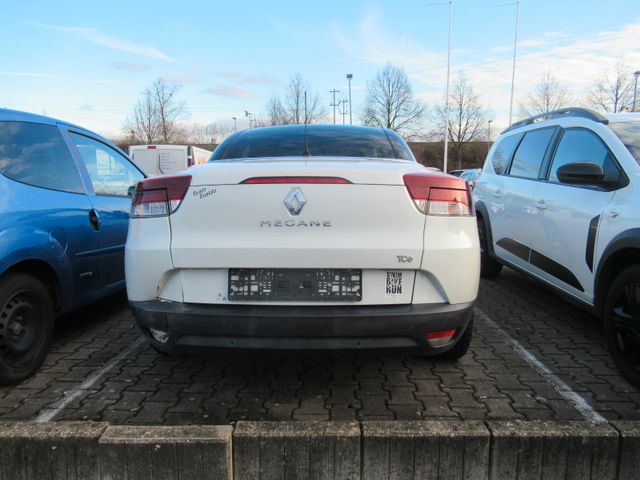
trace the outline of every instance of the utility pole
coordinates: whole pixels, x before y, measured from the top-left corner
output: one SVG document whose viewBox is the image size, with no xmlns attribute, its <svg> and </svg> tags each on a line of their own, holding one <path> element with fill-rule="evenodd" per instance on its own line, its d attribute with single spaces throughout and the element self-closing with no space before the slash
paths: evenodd
<svg viewBox="0 0 640 480">
<path fill-rule="evenodd" d="M 350 125 L 352 125 L 352 110 L 351 89 L 351 81 L 354 75 L 350 73 L 346 75 L 348 82 L 349 100 L 348 98 L 349 104 L 349 109 Z"/>
<path fill-rule="evenodd" d="M 340 91 L 334 88 L 334 89 L 329 92 L 333 94 L 333 100 L 331 104 L 329 105 L 333 107 L 333 123 L 336 124 L 336 108 L 339 104 L 340 103 L 336 103 L 336 93 L 340 93 Z"/>
<path fill-rule="evenodd" d="M 308 122 L 307 118 L 307 92 L 305 89 L 304 94 L 304 122 L 305 126 Z M 306 130 L 305 131 L 306 133 Z"/>
<path fill-rule="evenodd" d="M 349 103 L 347 99 L 343 98 L 339 103 L 342 105 L 341 116 L 342 114 L 343 125 L 346 124 L 347 107 L 346 107 L 348 103 Z"/>
<path fill-rule="evenodd" d="M 635 79 L 634 83 L 634 87 L 633 100 L 632 112 L 636 112 L 636 96 L 637 92 L 638 76 L 640 75 L 640 71 L 635 71 L 634 74 Z"/>
</svg>

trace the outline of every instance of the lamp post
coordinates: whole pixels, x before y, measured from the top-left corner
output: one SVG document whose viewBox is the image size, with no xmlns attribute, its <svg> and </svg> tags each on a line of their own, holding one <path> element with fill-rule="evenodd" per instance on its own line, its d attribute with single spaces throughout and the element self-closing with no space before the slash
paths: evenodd
<svg viewBox="0 0 640 480">
<path fill-rule="evenodd" d="M 232 118 L 234 122 L 234 132 L 237 132 L 237 117 L 233 116 L 235 117 L 232 117 Z"/>
<path fill-rule="evenodd" d="M 520 0 L 517 0 L 516 5 L 516 16 L 515 29 L 514 44 L 513 57 L 512 72 L 511 93 L 510 97 L 509 118 L 509 125 L 511 125 L 512 121 L 513 102 L 514 96 L 515 74 L 516 64 L 517 42 L 518 33 L 519 15 Z"/>
<path fill-rule="evenodd" d="M 448 41 L 447 64 L 446 86 L 445 103 L 445 122 L 444 141 L 443 164 L 443 172 L 447 173 L 448 155 L 448 144 L 449 122 L 449 101 L 450 103 L 449 95 L 450 75 L 451 53 L 451 38 L 452 16 L 452 0 L 446 1 L 432 3 L 428 3 L 429 6 L 443 5 L 448 4 Z"/>
<path fill-rule="evenodd" d="M 253 128 L 252 127 L 251 125 L 252 119 L 252 115 L 253 117 L 254 125 L 255 123 L 255 115 L 252 113 L 245 110 L 245 116 L 248 117 L 249 121 L 249 129 Z"/>
<path fill-rule="evenodd" d="M 491 147 L 491 125 L 492 121 L 490 118 L 488 121 L 488 151 Z"/>
<path fill-rule="evenodd" d="M 348 100 L 349 104 L 349 111 L 350 125 L 352 125 L 352 110 L 351 89 L 351 81 L 354 75 L 350 73 L 346 75 L 346 77 L 348 81 L 348 86 L 349 96 Z M 637 79 L 637 74 L 636 76 L 636 81 Z"/>
<path fill-rule="evenodd" d="M 635 79 L 634 82 L 634 87 L 633 102 L 632 111 L 635 112 L 636 110 L 636 98 L 637 90 L 638 76 L 640 75 L 640 71 L 635 71 L 634 74 Z"/>
</svg>

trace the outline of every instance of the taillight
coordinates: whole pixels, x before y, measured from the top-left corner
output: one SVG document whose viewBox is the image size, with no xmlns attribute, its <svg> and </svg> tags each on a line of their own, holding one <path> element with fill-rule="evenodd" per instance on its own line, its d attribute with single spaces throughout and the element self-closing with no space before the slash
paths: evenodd
<svg viewBox="0 0 640 480">
<path fill-rule="evenodd" d="M 429 332 L 424 334 L 425 337 L 429 342 L 432 346 L 441 346 L 449 343 L 453 336 L 455 335 L 456 331 L 455 329 L 448 330 Z"/>
<path fill-rule="evenodd" d="M 473 216 L 473 211 L 470 190 L 466 181 L 453 176 L 437 175 L 429 173 L 412 173 L 404 175 L 403 179 L 407 189 L 417 209 L 422 213 L 426 215 L 451 216 Z"/>
<path fill-rule="evenodd" d="M 180 205 L 186 194 L 191 182 L 191 175 L 176 175 L 174 176 L 163 176 L 146 179 L 138 183 L 135 193 L 132 200 L 131 215 L 132 218 L 167 216 L 175 212 Z"/>
</svg>

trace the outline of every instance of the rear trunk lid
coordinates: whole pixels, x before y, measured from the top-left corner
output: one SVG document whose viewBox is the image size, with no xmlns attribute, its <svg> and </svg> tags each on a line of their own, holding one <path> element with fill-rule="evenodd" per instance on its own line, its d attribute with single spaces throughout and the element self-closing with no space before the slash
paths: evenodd
<svg viewBox="0 0 640 480">
<path fill-rule="evenodd" d="M 178 210 L 170 217 L 172 234 L 171 252 L 175 268 L 274 268 L 415 269 L 419 266 L 422 254 L 425 216 L 417 210 L 403 182 L 403 174 L 425 170 L 416 162 L 357 159 L 315 159 L 308 161 L 296 158 L 275 160 L 252 159 L 246 161 L 214 162 L 188 170 L 192 177 L 191 186 Z M 331 183 L 334 178 L 344 179 L 345 183 Z"/>
</svg>

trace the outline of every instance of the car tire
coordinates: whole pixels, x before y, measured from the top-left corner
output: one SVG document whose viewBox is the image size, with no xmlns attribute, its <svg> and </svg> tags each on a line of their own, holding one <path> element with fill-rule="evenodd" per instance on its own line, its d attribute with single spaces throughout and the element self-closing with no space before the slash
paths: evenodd
<svg viewBox="0 0 640 480">
<path fill-rule="evenodd" d="M 482 278 L 493 279 L 499 275 L 502 269 L 503 265 L 492 257 L 489 255 L 487 228 L 483 219 L 478 217 L 477 223 L 480 247 L 481 263 L 481 269 L 480 274 Z"/>
<path fill-rule="evenodd" d="M 466 354 L 470 346 L 473 334 L 473 318 L 472 318 L 464 332 L 453 347 L 449 350 L 443 353 L 436 356 L 436 358 L 440 359 L 449 360 L 457 360 L 462 357 Z"/>
<path fill-rule="evenodd" d="M 14 273 L 7 275 L 0 279 L 0 384 L 7 385 L 19 383 L 33 375 L 41 365 L 49 349 L 53 337 L 54 323 L 53 302 L 48 290 L 42 282 L 33 276 L 23 273 Z"/>
<path fill-rule="evenodd" d="M 636 387 L 640 387 L 640 265 L 634 265 L 622 271 L 614 280 L 607 295 L 604 306 L 604 333 L 611 354 L 617 366 L 625 378 Z"/>
</svg>

